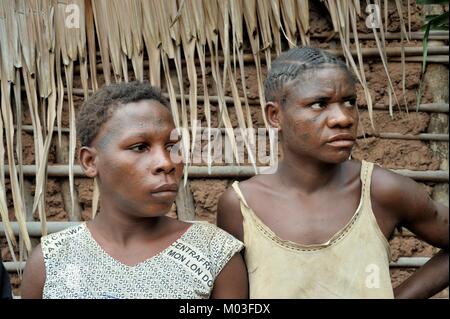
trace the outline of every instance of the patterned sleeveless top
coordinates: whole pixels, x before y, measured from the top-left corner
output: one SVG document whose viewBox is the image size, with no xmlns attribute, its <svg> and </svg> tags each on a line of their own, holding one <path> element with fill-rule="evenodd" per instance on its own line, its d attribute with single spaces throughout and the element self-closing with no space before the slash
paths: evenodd
<svg viewBox="0 0 450 319">
<path fill-rule="evenodd" d="M 43 291 L 43 299 L 142 299 L 146 298 L 159 299 L 196 299 L 209 298 L 213 288 L 215 279 L 222 269 L 233 256 L 243 248 L 243 244 L 228 233 L 211 224 L 204 222 L 194 222 L 185 233 L 168 247 L 156 255 L 134 266 L 125 265 L 107 254 L 95 240 L 92 236 L 85 223 L 67 229 L 60 232 L 43 237 L 41 241 L 46 273 L 46 279 Z"/>
<path fill-rule="evenodd" d="M 343 228 L 338 231 L 327 242 L 314 245 L 304 245 L 281 238 L 270 229 L 254 212 L 249 206 L 240 190 L 238 182 L 233 183 L 233 187 L 239 198 L 243 221 L 245 252 L 245 259 L 249 276 L 250 298 L 309 298 L 320 299 L 343 298 L 394 298 L 389 269 L 390 255 L 389 244 L 378 225 L 372 209 L 370 189 L 373 164 L 363 161 L 361 168 L 361 195 L 359 205 L 353 216 Z"/>
</svg>

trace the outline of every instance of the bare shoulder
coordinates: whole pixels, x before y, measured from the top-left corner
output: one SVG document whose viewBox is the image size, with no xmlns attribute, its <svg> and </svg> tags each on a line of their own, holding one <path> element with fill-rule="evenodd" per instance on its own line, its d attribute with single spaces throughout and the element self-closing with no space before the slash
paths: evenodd
<svg viewBox="0 0 450 319">
<path fill-rule="evenodd" d="M 218 203 L 217 218 L 217 225 L 221 228 L 227 231 L 240 240 L 243 241 L 243 218 L 241 210 L 241 200 L 233 187 L 230 186 L 223 194 L 220 198 Z M 250 201 L 256 196 L 260 196 L 262 191 L 270 189 L 270 175 L 258 175 L 239 183 L 239 189 L 248 204 L 251 206 Z"/>
<path fill-rule="evenodd" d="M 236 253 L 224 267 L 217 277 L 214 283 L 214 287 L 211 296 L 212 299 L 248 299 L 248 280 L 246 268 L 243 258 L 239 253 Z"/>
<path fill-rule="evenodd" d="M 448 218 L 449 212 L 448 207 L 432 200 L 424 187 L 409 178 L 385 169 L 375 166 L 372 177 L 371 195 L 374 212 L 375 214 L 383 217 L 385 223 L 391 223 L 393 227 L 404 226 L 429 243 L 439 247 L 445 247 L 448 243 Z"/>
<path fill-rule="evenodd" d="M 421 202 L 428 202 L 429 197 L 424 188 L 413 180 L 384 168 L 374 165 L 371 190 L 372 200 L 376 202 L 384 207 L 393 209 L 398 208 L 403 208 L 411 202 L 407 200 L 413 200 L 414 203 Z"/>
<path fill-rule="evenodd" d="M 38 244 L 33 250 L 31 254 L 27 260 L 26 265 L 23 276 L 21 287 L 21 297 L 24 299 L 38 299 L 42 298 L 43 289 L 45 284 L 46 276 L 44 260 L 41 244 Z"/>
<path fill-rule="evenodd" d="M 243 239 L 243 229 L 242 225 L 243 221 L 240 205 L 240 200 L 237 194 L 234 189 L 230 185 L 220 197 L 218 202 L 217 209 L 217 226 L 223 229 L 238 239 L 242 241 Z"/>
</svg>

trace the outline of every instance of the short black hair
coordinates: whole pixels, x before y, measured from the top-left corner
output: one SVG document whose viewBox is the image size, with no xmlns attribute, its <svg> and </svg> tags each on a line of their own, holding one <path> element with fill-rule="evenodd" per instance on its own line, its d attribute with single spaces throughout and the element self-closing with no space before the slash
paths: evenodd
<svg viewBox="0 0 450 319">
<path fill-rule="evenodd" d="M 105 86 L 98 90 L 83 103 L 78 116 L 77 125 L 77 133 L 80 140 L 81 146 L 90 146 L 97 135 L 102 125 L 108 121 L 118 107 L 131 103 L 143 100 L 153 100 L 159 102 L 170 110 L 170 105 L 168 100 L 164 97 L 159 89 L 152 86 L 147 82 L 132 81 L 134 82 L 125 82 L 117 83 Z"/>
<path fill-rule="evenodd" d="M 346 69 L 352 77 L 353 80 L 355 80 L 353 75 L 347 67 L 345 63 L 336 56 L 328 52 L 321 49 L 309 47 L 295 47 L 282 53 L 274 60 L 264 82 L 265 96 L 265 101 L 284 101 L 286 93 L 285 90 L 285 85 L 293 80 L 297 79 L 308 70 L 328 67 L 332 65 Z"/>
</svg>

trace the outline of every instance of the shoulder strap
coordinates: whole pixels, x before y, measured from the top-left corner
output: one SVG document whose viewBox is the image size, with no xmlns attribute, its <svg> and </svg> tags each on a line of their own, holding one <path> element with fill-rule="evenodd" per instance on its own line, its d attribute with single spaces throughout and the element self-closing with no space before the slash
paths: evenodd
<svg viewBox="0 0 450 319">
<path fill-rule="evenodd" d="M 364 198 L 365 201 L 369 201 L 370 204 L 370 197 L 371 181 L 372 173 L 374 165 L 373 163 L 367 162 L 363 160 L 361 163 L 361 177 L 360 175 L 362 186 L 362 190 Z"/>
<path fill-rule="evenodd" d="M 249 208 L 249 207 L 239 187 L 239 183 L 240 182 L 237 181 L 233 182 L 232 186 L 240 201 L 245 207 Z"/>
</svg>

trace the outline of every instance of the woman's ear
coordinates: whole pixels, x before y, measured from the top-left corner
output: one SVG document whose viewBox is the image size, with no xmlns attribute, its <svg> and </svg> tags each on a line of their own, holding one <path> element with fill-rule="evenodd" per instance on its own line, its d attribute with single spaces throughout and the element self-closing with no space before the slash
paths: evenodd
<svg viewBox="0 0 450 319">
<path fill-rule="evenodd" d="M 90 147 L 84 146 L 80 148 L 80 157 L 79 155 L 80 163 L 82 169 L 87 176 L 92 178 L 97 176 L 98 173 L 96 165 L 97 151 L 94 147 Z"/>
<path fill-rule="evenodd" d="M 280 130 L 281 128 L 281 107 L 279 102 L 267 102 L 265 108 L 266 117 L 268 122 L 271 126 Z"/>
</svg>

